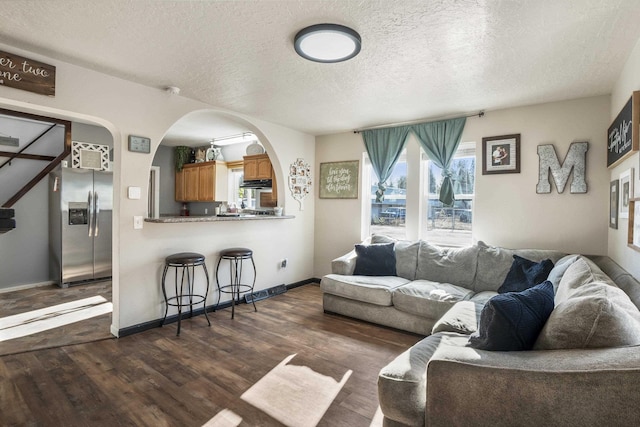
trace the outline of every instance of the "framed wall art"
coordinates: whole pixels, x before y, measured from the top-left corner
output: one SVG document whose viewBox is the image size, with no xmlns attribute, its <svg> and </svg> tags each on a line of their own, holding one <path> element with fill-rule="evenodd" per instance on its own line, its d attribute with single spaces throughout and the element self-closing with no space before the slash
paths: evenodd
<svg viewBox="0 0 640 427">
<path fill-rule="evenodd" d="M 79 168 L 99 170 L 110 170 L 109 159 L 109 153 L 110 147 L 106 145 L 95 144 L 77 141 L 72 141 L 71 158 L 71 167 L 75 168 Z"/>
<path fill-rule="evenodd" d="M 640 198 L 635 198 L 630 200 L 629 209 L 628 236 L 627 241 L 629 247 L 635 250 L 640 252 Z"/>
<path fill-rule="evenodd" d="M 298 201 L 299 205 L 299 210 L 304 210 L 303 200 L 310 192 L 312 182 L 311 179 L 311 168 L 309 164 L 305 162 L 302 158 L 298 158 L 295 162 L 290 165 L 289 172 L 288 182 L 292 197 Z"/>
<path fill-rule="evenodd" d="M 488 174 L 520 173 L 520 134 L 514 134 L 491 137 L 486 137 L 482 139 L 482 171 L 483 175 Z"/>
<path fill-rule="evenodd" d="M 629 218 L 629 207 L 630 201 L 634 196 L 633 182 L 634 178 L 633 173 L 633 167 L 620 174 L 619 181 L 620 181 L 619 188 L 620 193 L 619 198 L 619 218 Z"/>
<path fill-rule="evenodd" d="M 358 185 L 359 163 L 358 159 L 353 161 L 331 162 L 320 164 L 320 174 L 319 197 L 331 199 L 358 199 Z"/>
<path fill-rule="evenodd" d="M 610 204 L 609 227 L 617 230 L 618 226 L 618 215 L 619 181 L 615 180 L 610 182 Z"/>
<path fill-rule="evenodd" d="M 640 125 L 640 91 L 635 91 L 615 119 L 608 129 L 607 140 L 607 167 L 612 168 L 639 150 L 639 141 L 638 128 Z"/>
</svg>

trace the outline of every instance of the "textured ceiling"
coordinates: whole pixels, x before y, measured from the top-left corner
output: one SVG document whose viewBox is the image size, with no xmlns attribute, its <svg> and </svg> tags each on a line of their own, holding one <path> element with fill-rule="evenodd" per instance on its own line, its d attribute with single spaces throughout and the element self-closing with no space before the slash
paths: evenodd
<svg viewBox="0 0 640 427">
<path fill-rule="evenodd" d="M 3 43 L 158 88 L 178 86 L 183 96 L 317 135 L 391 123 L 443 117 L 488 110 L 610 93 L 630 52 L 640 36 L 640 0 L 443 0 L 277 1 L 24 0 L 0 2 L 0 39 Z M 339 64 L 321 64 L 300 59 L 293 49 L 293 35 L 304 26 L 327 22 L 348 25 L 361 34 L 363 51 L 354 59 Z"/>
</svg>

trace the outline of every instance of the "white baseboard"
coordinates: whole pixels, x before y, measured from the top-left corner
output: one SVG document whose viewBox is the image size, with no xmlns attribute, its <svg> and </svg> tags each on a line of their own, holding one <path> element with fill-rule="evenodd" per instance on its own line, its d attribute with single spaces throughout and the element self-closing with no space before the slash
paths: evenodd
<svg viewBox="0 0 640 427">
<path fill-rule="evenodd" d="M 54 285 L 57 282 L 51 281 L 47 281 L 43 282 L 28 284 L 19 285 L 8 288 L 4 288 L 0 289 L 0 293 L 2 293 L 22 290 L 39 287 Z"/>
<path fill-rule="evenodd" d="M 119 338 L 119 332 L 118 328 L 116 328 L 112 323 L 110 329 L 111 334 L 115 336 L 117 338 Z"/>
</svg>

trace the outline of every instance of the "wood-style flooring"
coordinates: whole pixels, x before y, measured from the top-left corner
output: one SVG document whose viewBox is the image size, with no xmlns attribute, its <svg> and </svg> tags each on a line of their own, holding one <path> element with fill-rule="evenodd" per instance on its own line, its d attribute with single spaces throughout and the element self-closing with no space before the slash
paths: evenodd
<svg viewBox="0 0 640 427">
<path fill-rule="evenodd" d="M 69 302 L 96 296 L 102 296 L 108 301 L 112 301 L 112 281 L 99 282 L 75 286 L 67 288 L 60 288 L 56 285 L 45 286 L 16 291 L 0 293 L 0 317 L 6 317 Z M 113 338 L 110 332 L 111 314 L 109 313 L 53 329 L 48 330 L 31 335 L 0 342 L 0 355 L 14 354 L 32 350 L 36 350 Z"/>
<path fill-rule="evenodd" d="M 339 316 L 323 313 L 321 292 L 317 283 L 290 290 L 283 294 L 257 302 L 258 313 L 248 304 L 237 305 L 234 321 L 229 308 L 210 313 L 211 328 L 202 315 L 182 321 L 181 335 L 177 337 L 175 323 L 118 339 L 110 339 L 4 356 L 0 356 L 0 426 L 201 426 L 227 409 L 242 419 L 240 426 L 278 426 L 282 424 L 240 398 L 242 394 L 288 356 L 295 354 L 295 363 L 337 380 L 349 370 L 353 372 L 317 426 L 346 426 L 351 427 L 376 425 L 377 401 L 377 374 L 382 367 L 422 337 Z M 238 425 L 221 423 L 216 425 Z"/>
</svg>

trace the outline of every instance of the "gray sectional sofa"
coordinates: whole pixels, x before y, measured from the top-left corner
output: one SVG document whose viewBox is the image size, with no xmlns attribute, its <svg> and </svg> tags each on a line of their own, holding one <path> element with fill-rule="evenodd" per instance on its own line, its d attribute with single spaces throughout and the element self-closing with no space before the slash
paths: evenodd
<svg viewBox="0 0 640 427">
<path fill-rule="evenodd" d="M 549 250 L 499 248 L 482 243 L 462 248 L 441 248 L 424 241 L 399 241 L 375 234 L 366 244 L 393 244 L 395 259 L 395 276 L 353 275 L 357 259 L 355 250 L 332 261 L 332 273 L 323 277 L 321 283 L 324 311 L 344 315 L 427 336 L 381 370 L 378 380 L 378 393 L 385 426 L 538 426 L 542 425 L 573 426 L 636 425 L 640 419 L 640 283 L 605 255 L 589 257 Z M 494 296 L 512 267 L 515 255 L 537 262 L 549 259 L 555 264 L 548 277 L 554 288 L 554 306 L 532 349 L 527 351 L 489 351 L 470 347 L 470 337 L 477 333 L 483 307 Z"/>
</svg>

